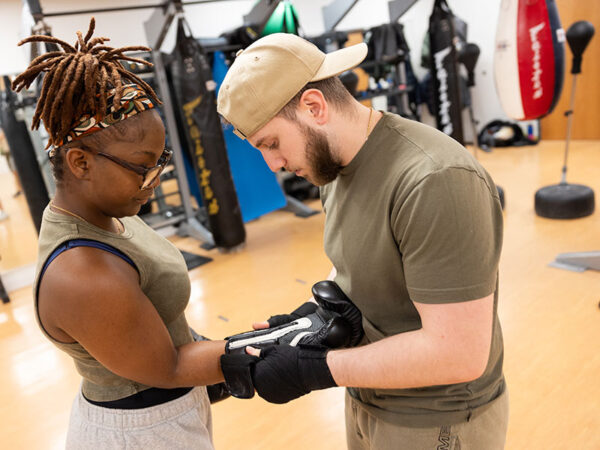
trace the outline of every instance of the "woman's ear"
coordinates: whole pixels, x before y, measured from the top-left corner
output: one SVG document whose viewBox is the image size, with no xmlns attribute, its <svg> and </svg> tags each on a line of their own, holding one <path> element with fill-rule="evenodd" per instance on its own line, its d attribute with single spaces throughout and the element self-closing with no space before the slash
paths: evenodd
<svg viewBox="0 0 600 450">
<path fill-rule="evenodd" d="M 78 147 L 72 147 L 65 150 L 64 160 L 66 166 L 75 178 L 83 180 L 89 179 L 89 171 L 92 161 L 91 154 Z"/>
<path fill-rule="evenodd" d="M 320 90 L 316 89 L 309 89 L 302 93 L 299 107 L 301 111 L 305 112 L 309 120 L 313 121 L 315 125 L 325 125 L 329 120 L 329 111 L 328 104 Z"/>
</svg>

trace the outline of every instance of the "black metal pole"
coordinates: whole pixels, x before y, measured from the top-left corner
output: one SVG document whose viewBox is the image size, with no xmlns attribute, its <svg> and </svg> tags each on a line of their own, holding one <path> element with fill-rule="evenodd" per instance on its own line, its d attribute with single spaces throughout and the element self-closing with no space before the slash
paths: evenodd
<svg viewBox="0 0 600 450">
<path fill-rule="evenodd" d="M 43 14 L 39 0 L 26 0 L 30 11 L 32 15 L 36 22 L 42 20 L 43 16 Z"/>
</svg>

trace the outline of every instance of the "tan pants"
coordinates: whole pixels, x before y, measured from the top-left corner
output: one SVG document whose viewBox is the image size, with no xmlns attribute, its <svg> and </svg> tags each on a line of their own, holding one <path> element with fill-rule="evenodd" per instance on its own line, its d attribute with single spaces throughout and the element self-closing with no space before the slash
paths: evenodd
<svg viewBox="0 0 600 450">
<path fill-rule="evenodd" d="M 210 405 L 205 387 L 197 387 L 183 396 L 163 404 L 147 408 L 128 410 L 103 408 L 90 403 L 79 393 L 74 402 L 67 436 L 66 449 L 89 450 L 136 449 L 155 450 L 187 450 L 191 449 L 214 450 L 212 442 L 212 427 Z"/>
<path fill-rule="evenodd" d="M 502 395 L 493 401 L 489 408 L 469 421 L 453 425 L 430 428 L 415 428 L 399 426 L 377 419 L 360 407 L 356 401 L 346 391 L 346 430 L 348 450 L 500 450 L 504 449 L 508 422 L 508 393 L 506 390 Z"/>
</svg>

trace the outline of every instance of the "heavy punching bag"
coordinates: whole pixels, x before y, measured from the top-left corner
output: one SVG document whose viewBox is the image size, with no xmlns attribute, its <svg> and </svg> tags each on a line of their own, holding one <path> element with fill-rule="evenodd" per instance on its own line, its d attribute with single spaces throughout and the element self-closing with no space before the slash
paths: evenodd
<svg viewBox="0 0 600 450">
<path fill-rule="evenodd" d="M 595 206 L 594 191 L 585 185 L 566 183 L 568 150 L 571 137 L 571 133 L 574 110 L 575 91 L 577 77 L 581 70 L 581 66 L 583 53 L 595 32 L 593 25 L 586 21 L 578 21 L 570 26 L 567 32 L 567 40 L 573 56 L 571 73 L 573 77 L 569 110 L 564 114 L 568 117 L 567 126 L 567 134 L 565 144 L 564 160 L 561 180 L 559 184 L 543 187 L 536 192 L 534 201 L 536 213 L 542 217 L 560 219 L 570 219 L 589 216 L 594 212 Z"/>
<path fill-rule="evenodd" d="M 32 219 L 39 235 L 43 212 L 49 201 L 48 191 L 43 179 L 35 151 L 25 122 L 16 118 L 15 111 L 16 94 L 10 90 L 10 80 L 5 75 L 4 80 L 4 89 L 0 94 L 0 125 L 4 132 L 10 151 L 12 160 L 20 180 Z"/>
<path fill-rule="evenodd" d="M 216 108 L 215 83 L 212 78 L 212 72 L 203 48 L 192 36 L 185 19 L 179 18 L 176 41 L 171 68 L 172 79 L 180 109 L 179 116 L 183 123 L 185 131 L 185 139 L 199 184 L 203 202 L 207 212 L 210 231 L 212 232 L 216 246 L 223 250 L 230 250 L 244 243 L 246 235 L 240 208 L 231 173 L 221 124 Z"/>
<path fill-rule="evenodd" d="M 561 93 L 564 77 L 564 31 L 561 26 L 557 8 L 554 0 L 502 0 L 496 34 L 496 45 L 494 59 L 494 67 L 496 87 L 502 108 L 509 117 L 518 120 L 528 120 L 540 118 L 550 113 L 556 105 Z"/>
<path fill-rule="evenodd" d="M 462 106 L 460 92 L 460 77 L 458 68 L 457 51 L 454 44 L 456 35 L 454 26 L 453 15 L 446 0 L 435 0 L 433 11 L 430 17 L 429 33 L 430 45 L 430 63 L 434 85 L 434 106 L 437 128 L 453 138 L 463 145 Z"/>
</svg>

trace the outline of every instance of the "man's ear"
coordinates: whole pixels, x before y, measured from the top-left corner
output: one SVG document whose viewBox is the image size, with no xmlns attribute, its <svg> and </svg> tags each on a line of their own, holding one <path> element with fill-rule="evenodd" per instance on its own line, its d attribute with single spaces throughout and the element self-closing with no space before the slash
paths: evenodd
<svg viewBox="0 0 600 450">
<path fill-rule="evenodd" d="M 325 125 L 329 120 L 329 111 L 328 104 L 320 90 L 316 89 L 307 89 L 302 95 L 300 99 L 299 106 L 300 111 L 305 113 L 305 115 L 317 125 Z"/>
<path fill-rule="evenodd" d="M 92 160 L 91 154 L 78 147 L 71 147 L 65 151 L 65 164 L 68 168 L 75 178 L 83 180 L 85 179 L 89 179 L 89 171 Z"/>
</svg>

